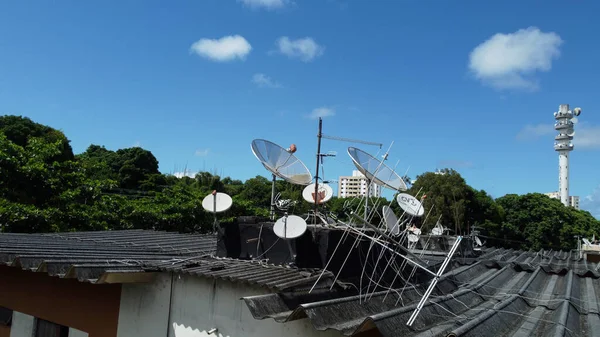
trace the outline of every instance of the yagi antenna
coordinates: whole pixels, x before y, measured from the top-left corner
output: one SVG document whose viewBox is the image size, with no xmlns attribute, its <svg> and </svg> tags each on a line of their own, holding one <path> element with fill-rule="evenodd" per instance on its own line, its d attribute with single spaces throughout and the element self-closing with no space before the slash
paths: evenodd
<svg viewBox="0 0 600 337">
<path fill-rule="evenodd" d="M 292 184 L 299 185 L 307 185 L 311 183 L 312 179 L 312 175 L 304 163 L 297 158 L 292 154 L 296 151 L 296 147 L 293 143 L 287 150 L 278 145 L 269 141 L 262 139 L 256 139 L 252 141 L 251 149 L 253 153 L 266 169 L 272 173 L 271 214 L 271 220 L 275 219 L 274 199 L 275 197 L 275 186 L 276 178 L 278 177 Z"/>
<path fill-rule="evenodd" d="M 225 193 L 215 191 L 205 197 L 202 202 L 203 208 L 207 211 L 213 213 L 214 217 L 213 228 L 213 232 L 215 232 L 218 221 L 217 220 L 217 213 L 225 212 L 231 208 L 233 202 L 231 197 Z"/>
</svg>

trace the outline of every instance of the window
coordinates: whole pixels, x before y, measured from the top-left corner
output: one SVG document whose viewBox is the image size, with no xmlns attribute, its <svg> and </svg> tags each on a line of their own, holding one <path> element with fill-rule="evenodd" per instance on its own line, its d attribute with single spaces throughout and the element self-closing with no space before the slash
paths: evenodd
<svg viewBox="0 0 600 337">
<path fill-rule="evenodd" d="M 0 307 L 0 326 L 10 326 L 12 321 L 13 311 L 10 309 L 2 307 Z"/>
<path fill-rule="evenodd" d="M 34 337 L 68 337 L 69 333 L 69 328 L 61 325 L 37 318 L 36 320 L 36 324 Z"/>
</svg>

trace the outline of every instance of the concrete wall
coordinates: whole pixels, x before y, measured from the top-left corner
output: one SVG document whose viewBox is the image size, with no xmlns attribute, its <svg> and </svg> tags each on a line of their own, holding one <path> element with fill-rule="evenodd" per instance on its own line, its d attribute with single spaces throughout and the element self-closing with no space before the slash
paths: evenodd
<svg viewBox="0 0 600 337">
<path fill-rule="evenodd" d="M 88 333 L 72 328 L 69 328 L 69 337 L 87 337 L 89 336 Z"/>
<path fill-rule="evenodd" d="M 13 316 L 12 320 L 10 337 L 32 337 L 35 323 L 35 318 L 32 316 L 15 311 L 13 311 Z"/>
<path fill-rule="evenodd" d="M 289 337 L 318 336 L 342 336 L 338 331 L 318 332 L 306 319 L 294 321 L 283 324 L 270 319 L 257 320 L 253 318 L 241 297 L 267 293 L 266 289 L 237 284 L 232 282 L 185 275 L 174 275 L 172 287 L 173 293 L 171 297 L 171 276 L 165 273 L 152 283 L 144 285 L 123 285 L 122 290 L 119 320 L 118 337 L 142 336 L 151 337 L 258 337 L 282 336 Z M 213 328 L 219 329 L 215 333 L 207 334 Z M 169 306 L 171 311 L 169 316 Z"/>
</svg>

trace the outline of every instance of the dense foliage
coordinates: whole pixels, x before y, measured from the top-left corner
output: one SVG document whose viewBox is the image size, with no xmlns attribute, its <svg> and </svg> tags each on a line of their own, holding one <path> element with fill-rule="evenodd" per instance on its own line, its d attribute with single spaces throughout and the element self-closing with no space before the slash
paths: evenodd
<svg viewBox="0 0 600 337">
<path fill-rule="evenodd" d="M 212 216 L 201 207 L 201 200 L 213 190 L 225 192 L 234 198 L 234 206 L 221 217 L 221 222 L 231 222 L 241 215 L 269 215 L 271 181 L 261 176 L 242 181 L 203 172 L 192 178 L 160 174 L 158 167 L 158 161 L 150 151 L 137 147 L 113 151 L 99 145 L 90 145 L 84 153 L 74 155 L 68 139 L 62 132 L 19 116 L 1 116 L 0 121 L 0 229 L 6 232 L 40 232 L 148 228 L 186 232 L 205 232 L 212 227 Z M 587 212 L 565 207 L 558 201 L 540 194 L 508 195 L 495 200 L 484 191 L 474 190 L 456 171 L 447 169 L 440 172 L 428 172 L 419 176 L 408 192 L 420 198 L 424 195 L 425 215 L 421 224 L 425 232 L 438 221 L 458 233 L 468 233 L 475 227 L 481 229 L 490 245 L 520 248 L 538 248 L 568 249 L 574 247 L 576 235 L 600 234 L 600 223 Z M 311 206 L 301 199 L 302 188 L 277 180 L 277 189 L 285 199 L 301 200 L 290 212 L 298 214 L 307 212 Z M 333 197 L 326 207 L 341 220 L 347 216 L 344 205 L 351 201 L 356 206 L 361 201 Z M 383 198 L 369 200 L 370 205 L 390 204 Z M 398 205 L 394 202 L 391 207 L 399 214 Z"/>
</svg>

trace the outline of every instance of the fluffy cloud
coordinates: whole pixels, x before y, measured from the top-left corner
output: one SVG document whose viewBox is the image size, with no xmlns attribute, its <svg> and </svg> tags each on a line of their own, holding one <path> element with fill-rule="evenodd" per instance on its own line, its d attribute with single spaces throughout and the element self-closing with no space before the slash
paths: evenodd
<svg viewBox="0 0 600 337">
<path fill-rule="evenodd" d="M 201 39 L 193 43 L 190 48 L 191 52 L 211 60 L 221 62 L 231 61 L 237 59 L 245 60 L 246 57 L 250 52 L 252 48 L 249 42 L 243 37 L 239 35 L 234 35 L 230 36 L 226 36 L 219 39 Z"/>
<path fill-rule="evenodd" d="M 311 119 L 316 119 L 320 117 L 323 118 L 328 117 L 335 116 L 335 110 L 331 108 L 323 107 L 318 107 L 320 108 L 313 109 L 313 111 L 307 116 Z"/>
<path fill-rule="evenodd" d="M 258 74 L 254 74 L 251 81 L 260 87 L 277 88 L 281 88 L 282 86 L 281 84 L 273 80 L 273 79 L 266 75 L 261 73 L 256 73 Z"/>
<path fill-rule="evenodd" d="M 286 5 L 290 3 L 290 1 L 288 0 L 237 0 L 240 2 L 249 7 L 254 8 L 264 8 L 269 10 L 274 9 L 282 8 Z"/>
<path fill-rule="evenodd" d="M 560 56 L 560 47 L 563 41 L 558 34 L 552 32 L 546 33 L 541 31 L 536 27 L 531 27 L 508 34 L 497 33 L 471 51 L 469 58 L 469 68 L 479 80 L 498 89 L 534 89 L 538 88 L 538 81 L 532 76 L 537 72 L 545 72 L 550 70 L 552 66 L 552 61 Z"/>
<path fill-rule="evenodd" d="M 206 148 L 207 149 L 198 149 L 195 151 L 195 155 L 198 156 L 207 156 L 209 153 L 210 149 Z"/>
<path fill-rule="evenodd" d="M 279 38 L 276 42 L 279 52 L 291 58 L 296 58 L 301 60 L 305 62 L 309 62 L 320 56 L 324 53 L 324 47 L 316 43 L 312 38 L 308 37 L 292 40 L 288 36 L 284 36 Z"/>
<path fill-rule="evenodd" d="M 596 218 L 600 219 L 600 185 L 590 194 L 583 198 L 580 202 L 581 208 L 586 210 L 590 212 Z"/>
<path fill-rule="evenodd" d="M 600 149 L 600 126 L 592 125 L 586 122 L 582 122 L 575 125 L 575 133 L 573 143 L 576 149 L 588 149 L 592 150 L 596 149 Z M 539 124 L 537 125 L 527 125 L 517 134 L 516 138 L 519 140 L 534 140 L 543 137 L 553 138 L 553 135 L 558 134 L 558 131 L 554 130 L 554 124 Z"/>
</svg>

